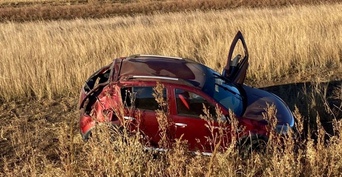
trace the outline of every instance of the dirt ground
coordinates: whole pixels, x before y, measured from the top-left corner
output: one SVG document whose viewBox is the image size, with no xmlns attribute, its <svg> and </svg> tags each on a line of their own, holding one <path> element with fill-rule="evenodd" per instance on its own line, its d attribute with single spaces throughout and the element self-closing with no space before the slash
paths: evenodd
<svg viewBox="0 0 342 177">
<path fill-rule="evenodd" d="M 5 161 L 9 165 L 9 169 L 14 168 L 15 164 L 20 164 L 20 161 L 26 161 L 30 156 L 26 154 L 36 153 L 54 164 L 59 164 L 61 160 L 59 147 L 61 142 L 71 137 L 81 139 L 76 128 L 77 126 L 78 115 L 76 110 L 77 104 L 77 97 L 66 97 L 62 98 L 57 98 L 53 100 L 34 100 L 30 101 L 20 100 L 3 103 L 0 106 L 0 125 L 1 129 L 0 136 L 0 156 L 4 161 L 1 160 L 0 165 L 1 172 L 7 170 L 4 166 Z M 69 134 L 68 137 L 62 138 L 62 134 Z"/>
</svg>

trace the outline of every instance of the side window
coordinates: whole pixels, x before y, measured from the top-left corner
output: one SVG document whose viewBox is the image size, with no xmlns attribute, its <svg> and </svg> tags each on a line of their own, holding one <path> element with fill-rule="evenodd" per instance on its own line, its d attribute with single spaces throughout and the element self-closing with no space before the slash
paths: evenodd
<svg viewBox="0 0 342 177">
<path fill-rule="evenodd" d="M 153 87 L 125 87 L 127 88 L 122 88 L 121 91 L 122 99 L 125 106 L 125 107 L 129 107 L 134 106 L 135 108 L 147 110 L 155 110 L 159 109 L 159 106 L 155 99 L 153 95 L 154 92 Z M 163 93 L 165 99 L 166 97 L 166 92 L 164 88 Z"/>
<path fill-rule="evenodd" d="M 177 114 L 182 115 L 187 115 L 196 117 L 200 117 L 200 115 L 205 115 L 204 111 L 203 110 L 204 106 L 208 109 L 209 109 L 210 114 L 214 116 L 216 115 L 215 106 L 211 104 L 201 96 L 195 93 L 180 89 L 176 89 L 175 91 L 177 110 Z"/>
</svg>

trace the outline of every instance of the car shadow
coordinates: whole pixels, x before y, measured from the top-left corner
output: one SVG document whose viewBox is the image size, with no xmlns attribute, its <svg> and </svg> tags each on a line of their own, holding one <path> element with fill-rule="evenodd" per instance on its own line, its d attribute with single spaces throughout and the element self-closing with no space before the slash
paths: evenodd
<svg viewBox="0 0 342 177">
<path fill-rule="evenodd" d="M 333 125 L 333 120 L 337 120 L 342 119 L 342 80 L 337 81 L 323 82 L 312 82 L 292 83 L 288 84 L 271 86 L 262 88 L 259 88 L 268 91 L 277 95 L 283 99 L 288 105 L 293 112 L 297 107 L 300 114 L 303 118 L 304 132 L 303 131 L 305 138 L 309 134 L 316 138 L 316 131 L 318 126 L 317 121 L 318 120 L 324 128 L 327 134 L 327 137 L 334 134 Z"/>
</svg>

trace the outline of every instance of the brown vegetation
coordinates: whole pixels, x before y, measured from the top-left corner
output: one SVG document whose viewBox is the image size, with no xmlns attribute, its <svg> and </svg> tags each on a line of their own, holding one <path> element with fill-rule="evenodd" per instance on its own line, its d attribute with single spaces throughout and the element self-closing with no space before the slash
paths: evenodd
<svg viewBox="0 0 342 177">
<path fill-rule="evenodd" d="M 5 22 L 0 24 L 0 104 L 0 159 L 0 176 L 233 176 L 278 176 L 282 174 L 289 176 L 339 176 L 342 169 L 341 130 L 342 104 L 342 59 L 342 20 L 342 4 L 329 4 L 294 6 L 275 8 L 237 8 L 233 10 L 184 12 L 163 14 L 157 13 L 148 16 L 142 15 L 101 19 L 81 19 L 66 21 Z M 248 71 L 247 84 L 262 87 L 281 96 L 295 113 L 299 135 L 294 139 L 287 136 L 284 148 L 276 148 L 279 139 L 273 138 L 264 154 L 253 154 L 244 160 L 233 146 L 225 152 L 217 152 L 212 157 L 190 154 L 186 151 L 184 141 L 175 142 L 175 149 L 158 155 L 144 151 L 136 136 L 125 137 L 130 141 L 112 141 L 107 135 L 113 132 L 105 125 L 99 126 L 93 139 L 85 144 L 82 140 L 77 129 L 78 112 L 76 107 L 78 92 L 85 79 L 98 68 L 111 62 L 113 58 L 139 53 L 178 56 L 192 58 L 221 72 L 227 53 L 228 47 L 237 30 L 242 30 L 250 51 L 250 67 Z M 323 124 L 318 120 L 324 120 Z"/>
<path fill-rule="evenodd" d="M 231 0 L 217 0 L 213 1 L 209 0 L 173 0 L 169 1 L 157 0 L 123 0 L 119 1 L 101 0 L 66 0 L 62 1 L 40 0 L 28 0 L 24 1 L 14 0 L 4 0 L 0 5 L 0 22 L 9 21 L 21 21 L 44 20 L 70 19 L 81 18 L 102 18 L 116 16 L 132 16 L 142 14 L 150 14 L 170 12 L 177 12 L 197 10 L 216 10 L 229 9 L 241 7 L 277 7 L 295 5 L 311 4 L 332 3 L 341 2 L 338 0 L 324 0 L 326 1 L 318 0 L 279 0 L 275 1 L 271 0 L 252 0 L 254 1 L 246 0 L 239 1 Z"/>
</svg>

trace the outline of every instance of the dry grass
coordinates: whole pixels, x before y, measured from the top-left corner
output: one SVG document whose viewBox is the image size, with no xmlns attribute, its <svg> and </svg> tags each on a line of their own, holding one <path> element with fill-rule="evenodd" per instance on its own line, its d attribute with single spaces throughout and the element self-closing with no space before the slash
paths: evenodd
<svg viewBox="0 0 342 177">
<path fill-rule="evenodd" d="M 255 9 L 241 8 L 233 10 L 160 14 L 148 16 L 118 17 L 98 20 L 48 21 L 28 22 L 22 23 L 8 22 L 0 24 L 0 72 L 0 115 L 1 119 L 0 146 L 1 150 L 0 176 L 280 176 L 339 176 L 342 169 L 342 153 L 341 149 L 342 123 L 336 120 L 342 117 L 335 112 L 341 111 L 342 86 L 331 89 L 320 82 L 335 80 L 341 85 L 342 25 L 342 4 L 334 5 L 296 6 L 274 9 Z M 186 152 L 183 141 L 177 142 L 172 150 L 158 155 L 143 151 L 137 137 L 133 136 L 125 137 L 130 141 L 113 141 L 107 136 L 112 130 L 105 124 L 97 129 L 93 139 L 86 143 L 82 142 L 77 129 L 77 121 L 76 103 L 78 91 L 86 78 L 98 68 L 111 62 L 113 58 L 139 53 L 155 54 L 188 57 L 204 63 L 218 71 L 222 70 L 230 43 L 237 30 L 242 30 L 250 51 L 250 65 L 247 82 L 257 86 L 275 83 L 281 84 L 298 82 L 315 81 L 309 86 L 302 86 L 302 90 L 284 87 L 280 92 L 295 113 L 299 135 L 294 139 L 290 137 L 286 138 L 284 148 L 274 148 L 279 139 L 272 138 L 265 154 L 253 154 L 244 160 L 233 147 L 224 152 L 218 152 L 212 157 L 194 155 Z M 333 127 L 329 142 L 326 142 L 326 131 L 318 120 L 333 120 Z M 329 105 L 328 98 L 336 101 L 333 105 Z M 39 99 L 28 103 L 21 100 Z M 42 98 L 51 98 L 50 102 Z M 160 111 L 161 119 L 164 114 Z"/>
<path fill-rule="evenodd" d="M 84 20 L 16 23 L 9 22 L 0 24 L 0 53 L 1 57 L 0 100 L 10 100 L 14 98 L 41 98 L 46 97 L 50 98 L 57 95 L 76 95 L 80 87 L 88 76 L 99 67 L 110 62 L 114 58 L 138 53 L 167 55 L 193 58 L 221 72 L 226 61 L 227 51 L 231 41 L 237 30 L 241 30 L 245 36 L 250 52 L 250 66 L 248 74 L 248 83 L 261 86 L 264 80 L 271 81 L 284 80 L 289 75 L 299 77 L 290 79 L 294 81 L 318 80 L 314 77 L 326 79 L 340 79 L 341 72 L 342 22 L 341 4 L 334 5 L 306 6 L 299 6 L 277 9 L 242 9 L 218 11 L 180 13 L 130 17 L 120 17 L 97 20 Z"/>
</svg>

